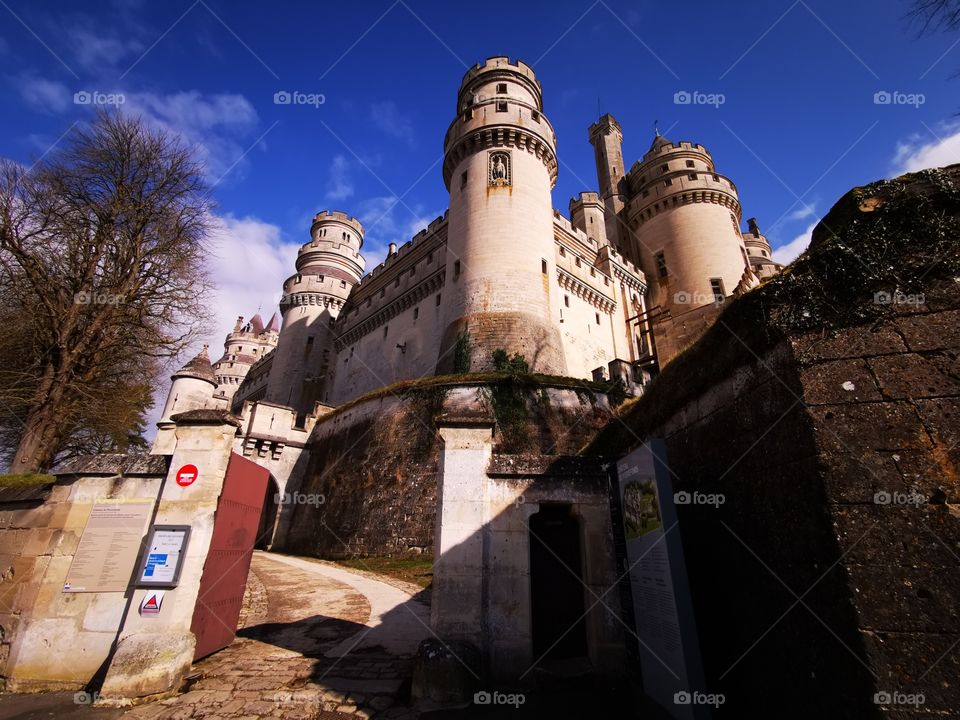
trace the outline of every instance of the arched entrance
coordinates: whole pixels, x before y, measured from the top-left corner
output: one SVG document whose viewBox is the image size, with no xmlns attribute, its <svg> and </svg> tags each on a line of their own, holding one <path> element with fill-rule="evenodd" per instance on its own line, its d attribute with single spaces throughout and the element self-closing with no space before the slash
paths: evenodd
<svg viewBox="0 0 960 720">
<path fill-rule="evenodd" d="M 582 557 L 579 521 L 573 514 L 571 504 L 542 504 L 539 511 L 530 517 L 530 566 L 533 655 L 542 663 L 553 660 L 587 656 L 584 593 L 582 578 Z"/>
<path fill-rule="evenodd" d="M 280 498 L 278 485 L 271 474 L 267 484 L 258 530 L 255 548 L 261 550 L 268 550 L 271 546 L 278 516 Z"/>
</svg>

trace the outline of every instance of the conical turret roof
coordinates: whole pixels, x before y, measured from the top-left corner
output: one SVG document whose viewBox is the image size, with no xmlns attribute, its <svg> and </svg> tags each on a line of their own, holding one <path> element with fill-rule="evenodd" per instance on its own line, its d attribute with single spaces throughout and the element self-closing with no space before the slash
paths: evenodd
<svg viewBox="0 0 960 720">
<path fill-rule="evenodd" d="M 196 378 L 210 382 L 216 386 L 217 380 L 210 362 L 206 344 L 200 353 L 188 362 L 179 370 L 173 375 L 171 379 L 175 379 L 183 377 L 191 377 Z"/>
<path fill-rule="evenodd" d="M 266 331 L 269 332 L 280 333 L 280 321 L 277 313 L 275 311 L 270 319 L 269 323 L 267 324 Z"/>
<path fill-rule="evenodd" d="M 662 135 L 657 131 L 654 138 L 650 148 L 649 152 L 653 152 L 659 149 L 664 146 L 670 146 L 673 144 L 666 137 Z"/>
<path fill-rule="evenodd" d="M 259 312 L 251 318 L 250 323 L 253 333 L 259 334 L 263 332 L 264 328 L 263 320 Z"/>
</svg>

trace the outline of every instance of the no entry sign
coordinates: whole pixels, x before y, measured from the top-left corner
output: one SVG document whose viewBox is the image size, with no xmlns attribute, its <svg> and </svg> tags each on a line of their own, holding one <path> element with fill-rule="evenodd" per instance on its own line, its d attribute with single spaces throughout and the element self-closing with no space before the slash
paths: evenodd
<svg viewBox="0 0 960 720">
<path fill-rule="evenodd" d="M 198 478 L 198 470 L 196 466 L 192 464 L 186 464 L 177 471 L 175 479 L 177 484 L 182 487 L 186 487 L 192 484 Z"/>
</svg>

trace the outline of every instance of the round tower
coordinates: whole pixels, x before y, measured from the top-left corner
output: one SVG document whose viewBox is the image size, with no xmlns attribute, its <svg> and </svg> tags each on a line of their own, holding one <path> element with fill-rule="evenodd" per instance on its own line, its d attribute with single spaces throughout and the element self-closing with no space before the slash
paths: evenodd
<svg viewBox="0 0 960 720">
<path fill-rule="evenodd" d="M 717 173 L 710 153 L 701 145 L 688 142 L 674 143 L 657 134 L 650 149 L 627 175 L 630 199 L 626 209 L 626 216 L 631 230 L 633 250 L 649 282 L 649 307 L 654 308 L 658 306 L 677 315 L 731 295 L 740 282 L 749 264 L 740 227 L 742 211 L 735 185 L 727 178 Z"/>
<path fill-rule="evenodd" d="M 360 252 L 363 241 L 363 228 L 359 221 L 341 212 L 323 211 L 316 215 L 310 229 L 311 240 L 300 248 L 296 262 L 296 273 L 285 281 L 280 306 L 283 322 L 271 367 L 265 400 L 294 408 L 301 419 L 312 410 L 315 403 L 322 399 L 335 354 L 331 324 L 338 316 L 354 285 L 359 282 L 366 264 Z"/>
<path fill-rule="evenodd" d="M 772 249 L 766 236 L 762 234 L 755 218 L 749 218 L 748 223 L 748 230 L 743 237 L 751 268 L 760 280 L 766 280 L 779 272 L 782 266 L 772 259 Z"/>
<path fill-rule="evenodd" d="M 213 365 L 218 385 L 216 396 L 230 401 L 239 388 L 253 364 L 266 355 L 277 345 L 280 325 L 276 312 L 265 326 L 258 312 L 244 325 L 242 316 L 238 318 L 234 328 L 225 338 L 223 355 Z"/>
<path fill-rule="evenodd" d="M 161 418 L 157 425 L 169 424 L 173 415 L 191 410 L 211 407 L 215 389 L 218 384 L 208 356 L 206 344 L 200 353 L 171 376 L 171 385 Z"/>
<path fill-rule="evenodd" d="M 551 323 L 551 310 L 559 295 L 555 288 L 553 211 L 550 192 L 557 178 L 556 140 L 553 128 L 542 112 L 542 89 L 531 68 L 521 62 L 511 63 L 507 57 L 494 57 L 466 72 L 457 96 L 457 115 L 446 133 L 444 148 L 443 178 L 450 195 L 445 287 L 446 327 L 441 344 L 438 373 L 465 369 L 463 354 L 457 352 L 468 332 L 471 346 L 469 370 L 489 369 L 494 349 L 522 354 L 535 372 L 566 374 L 559 332 Z"/>
</svg>

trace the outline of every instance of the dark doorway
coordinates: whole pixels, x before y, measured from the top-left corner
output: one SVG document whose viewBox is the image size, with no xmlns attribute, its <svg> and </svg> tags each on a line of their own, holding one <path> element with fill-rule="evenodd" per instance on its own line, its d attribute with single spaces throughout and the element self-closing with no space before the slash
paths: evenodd
<svg viewBox="0 0 960 720">
<path fill-rule="evenodd" d="M 584 595 L 579 524 L 569 504 L 546 504 L 530 518 L 530 558 L 532 629 L 534 658 L 541 662 L 587 656 Z"/>
<path fill-rule="evenodd" d="M 278 509 L 281 498 L 277 484 L 271 475 L 268 481 L 257 536 L 255 549 L 268 550 L 272 543 L 273 535 L 278 515 Z"/>
</svg>

